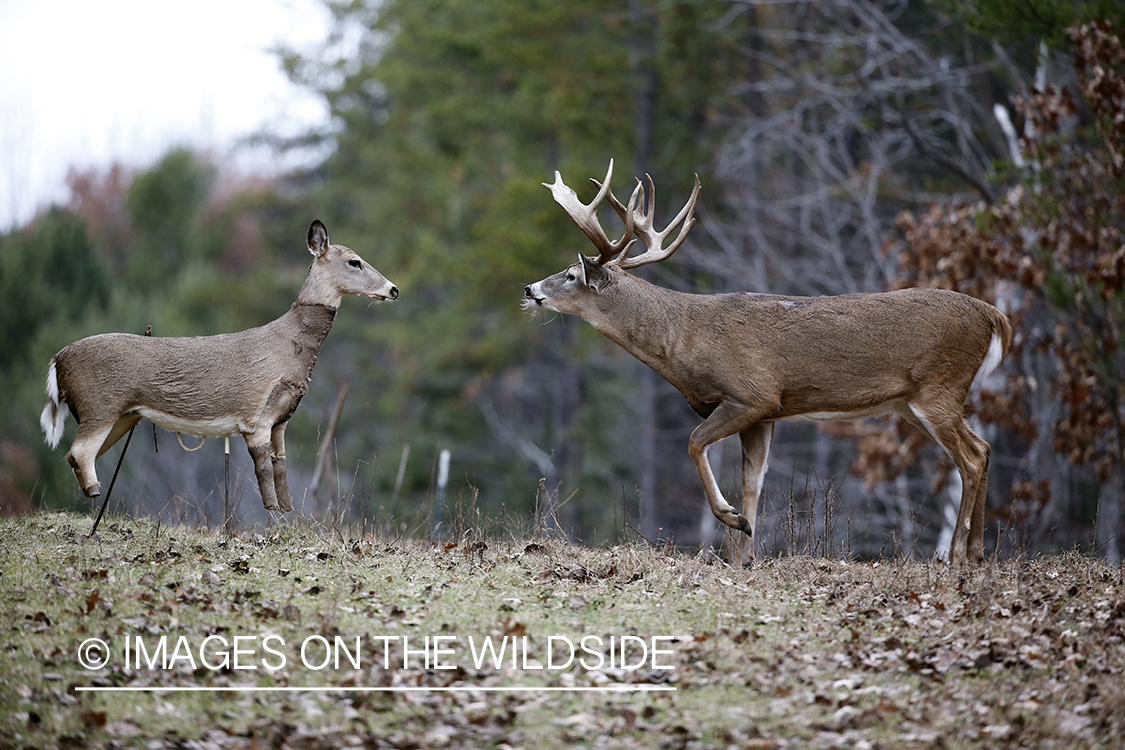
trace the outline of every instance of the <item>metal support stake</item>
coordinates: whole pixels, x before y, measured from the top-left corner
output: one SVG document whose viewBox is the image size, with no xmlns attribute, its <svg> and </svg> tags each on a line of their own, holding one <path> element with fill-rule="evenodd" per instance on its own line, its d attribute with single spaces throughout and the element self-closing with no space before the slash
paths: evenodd
<svg viewBox="0 0 1125 750">
<path fill-rule="evenodd" d="M 224 448 L 225 456 L 224 511 L 224 533 L 229 536 L 232 531 L 232 514 L 233 516 L 229 487 L 230 449 L 230 435 L 226 435 Z"/>
<path fill-rule="evenodd" d="M 122 465 L 124 456 L 128 448 L 136 426 L 135 424 L 130 430 L 123 448 L 121 452 L 102 505 L 91 531 L 88 537 L 92 538 L 96 532 L 107 506 L 120 469 Z"/>
</svg>

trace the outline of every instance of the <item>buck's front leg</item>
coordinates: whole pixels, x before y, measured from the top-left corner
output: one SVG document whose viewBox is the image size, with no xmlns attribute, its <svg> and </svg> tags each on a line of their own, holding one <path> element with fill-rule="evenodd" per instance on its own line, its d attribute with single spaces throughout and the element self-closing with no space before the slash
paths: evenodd
<svg viewBox="0 0 1125 750">
<path fill-rule="evenodd" d="M 248 449 L 253 462 L 265 510 L 279 510 L 278 500 L 275 488 L 275 476 L 273 462 L 271 455 L 271 432 L 268 428 L 258 430 L 252 433 L 244 433 Z"/>
<path fill-rule="evenodd" d="M 287 420 L 274 426 L 271 437 L 273 476 L 275 491 L 280 512 L 286 512 L 294 510 L 287 480 L 287 476 L 284 434 L 287 424 Z"/>
<path fill-rule="evenodd" d="M 752 561 L 755 557 L 756 542 L 753 532 L 756 528 L 757 510 L 765 475 L 768 469 L 770 451 L 775 426 L 775 422 L 759 422 L 741 432 L 740 437 L 742 452 L 742 510 L 744 518 L 749 522 L 752 532 L 744 547 L 746 562 Z M 740 562 L 743 555 L 739 554 Z"/>
<path fill-rule="evenodd" d="M 689 452 L 699 472 L 710 507 L 716 518 L 729 527 L 742 532 L 749 537 L 753 538 L 753 524 L 737 512 L 724 498 L 719 487 L 707 458 L 707 451 L 710 445 L 724 438 L 742 431 L 757 421 L 744 407 L 723 402 L 715 410 L 691 435 L 689 442 Z"/>
</svg>

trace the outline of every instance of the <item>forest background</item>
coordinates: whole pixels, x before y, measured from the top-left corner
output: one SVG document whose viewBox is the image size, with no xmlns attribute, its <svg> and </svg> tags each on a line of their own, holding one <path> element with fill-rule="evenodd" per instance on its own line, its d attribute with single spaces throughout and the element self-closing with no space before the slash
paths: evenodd
<svg viewBox="0 0 1125 750">
<path fill-rule="evenodd" d="M 592 248 L 541 186 L 557 168 L 585 200 L 613 157 L 617 193 L 648 172 L 659 188 L 658 225 L 683 205 L 696 172 L 703 184 L 697 227 L 675 257 L 643 272 L 653 283 L 690 292 L 750 291 L 817 296 L 923 285 L 958 289 L 995 303 L 1011 316 L 1016 332 L 1012 352 L 966 408 L 992 447 L 986 545 L 1004 554 L 1078 548 L 1120 563 L 1124 518 L 1122 332 L 1125 311 L 1125 10 L 1116 3 L 1055 0 L 854 0 L 540 1 L 356 0 L 330 3 L 334 29 L 317 50 L 279 50 L 278 60 L 292 78 L 322 96 L 333 114 L 330 128 L 295 139 L 261 133 L 257 144 L 324 155 L 315 165 L 268 179 L 234 178 L 209 154 L 175 149 L 147 168 L 71 172 L 69 199 L 0 237 L 0 498 L 5 514 L 39 507 L 88 509 L 62 453 L 44 446 L 38 424 L 46 362 L 59 348 L 83 335 L 118 330 L 166 336 L 214 334 L 263 324 L 286 311 L 306 273 L 305 231 L 314 217 L 397 284 L 403 295 L 391 306 L 345 300 L 303 403 L 288 428 L 290 482 L 301 513 L 398 535 L 464 535 L 470 529 L 552 528 L 593 544 L 634 534 L 691 548 L 721 542 L 685 446 L 698 419 L 674 389 L 579 319 L 530 320 L 519 308 L 524 285 L 561 269 Z M 859 424 L 782 424 L 777 430 L 759 530 L 759 552 L 793 548 L 794 537 L 821 554 L 930 556 L 947 545 L 960 484 L 949 460 L 905 424 L 877 421 Z M 114 495 L 115 509 L 212 526 L 223 523 L 222 441 L 185 454 L 172 433 L 139 426 Z M 241 440 L 232 445 L 231 476 L 241 524 L 265 523 Z M 725 493 L 738 498 L 738 442 L 711 452 Z M 450 479 L 443 506 L 436 484 L 440 451 L 451 451 Z M 309 490 L 319 454 L 328 466 L 315 493 Z M 327 424 L 345 385 L 344 406 L 334 432 Z M 98 464 L 108 479 L 119 448 Z"/>
</svg>

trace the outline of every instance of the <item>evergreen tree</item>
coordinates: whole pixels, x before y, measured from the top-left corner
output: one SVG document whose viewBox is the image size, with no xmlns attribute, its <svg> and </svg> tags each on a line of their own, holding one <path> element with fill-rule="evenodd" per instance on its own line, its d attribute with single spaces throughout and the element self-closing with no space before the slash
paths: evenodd
<svg viewBox="0 0 1125 750">
<path fill-rule="evenodd" d="M 398 372 L 386 373 L 382 359 L 361 376 L 382 394 L 374 438 L 380 444 L 403 442 L 401 423 L 432 455 L 440 443 L 454 446 L 455 466 L 472 467 L 472 481 L 490 503 L 519 507 L 534 500 L 538 476 L 556 476 L 565 486 L 547 482 L 547 495 L 580 493 L 562 512 L 564 526 L 607 529 L 613 519 L 605 495 L 632 497 L 635 431 L 628 382 L 636 378 L 636 365 L 576 321 L 555 321 L 547 329 L 531 324 L 520 312 L 522 286 L 573 261 L 575 252 L 593 251 L 540 184 L 559 168 L 577 185 L 602 174 L 611 156 L 617 160 L 617 191 L 628 192 L 634 165 L 641 164 L 661 184 L 662 210 L 688 193 L 694 172 L 707 176 L 712 107 L 733 59 L 735 24 L 724 35 L 706 32 L 727 10 L 718 4 L 676 6 L 585 0 L 567 4 L 500 0 L 469 4 L 445 0 L 334 5 L 342 39 L 358 34 L 357 46 L 334 58 L 332 46 L 317 58 L 289 55 L 287 65 L 295 77 L 323 92 L 337 123 L 332 156 L 314 174 L 328 215 L 375 244 L 374 254 L 404 290 L 392 322 L 381 321 L 364 334 L 381 351 L 391 351 Z M 422 460 L 413 486 L 428 487 L 430 463 Z"/>
</svg>

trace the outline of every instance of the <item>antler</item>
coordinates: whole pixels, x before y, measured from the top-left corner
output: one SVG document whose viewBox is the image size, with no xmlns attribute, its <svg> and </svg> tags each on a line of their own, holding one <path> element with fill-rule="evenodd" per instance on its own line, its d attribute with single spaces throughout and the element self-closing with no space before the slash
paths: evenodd
<svg viewBox="0 0 1125 750">
<path fill-rule="evenodd" d="M 613 169 L 613 161 L 611 158 L 605 180 L 602 184 L 591 178 L 600 189 L 594 200 L 589 204 L 582 204 L 574 190 L 564 184 L 560 172 L 556 170 L 554 184 L 541 183 L 550 189 L 555 200 L 566 211 L 593 243 L 599 252 L 598 263 L 602 265 L 627 250 L 636 240 L 630 238 L 633 232 L 632 210 L 622 215 L 622 209 L 617 209 L 618 200 L 608 191 Z M 616 209 L 626 223 L 626 231 L 618 241 L 610 241 L 596 216 L 597 207 L 608 193 Z M 637 195 L 635 190 L 629 204 L 631 208 Z"/>
<path fill-rule="evenodd" d="M 653 227 L 653 216 L 655 208 L 655 189 L 651 176 L 646 173 L 649 189 L 647 204 L 642 196 L 640 211 L 634 208 L 637 196 L 642 189 L 640 179 L 626 208 L 610 191 L 609 196 L 610 202 L 617 213 L 637 237 L 643 241 L 648 249 L 640 255 L 630 258 L 623 252 L 615 263 L 624 270 L 663 260 L 672 255 L 682 243 L 695 223 L 694 214 L 700 190 L 700 182 L 697 173 L 691 197 L 679 213 L 661 232 L 656 232 Z M 674 228 L 683 221 L 683 226 L 673 243 L 667 248 L 662 247 L 664 241 Z"/>
</svg>

